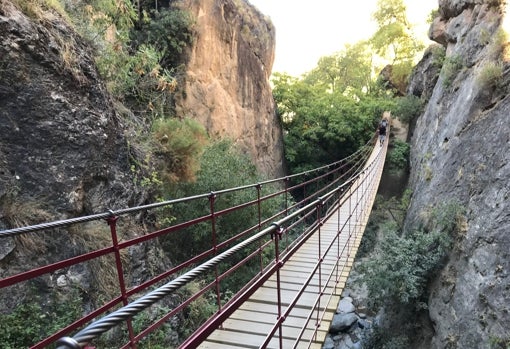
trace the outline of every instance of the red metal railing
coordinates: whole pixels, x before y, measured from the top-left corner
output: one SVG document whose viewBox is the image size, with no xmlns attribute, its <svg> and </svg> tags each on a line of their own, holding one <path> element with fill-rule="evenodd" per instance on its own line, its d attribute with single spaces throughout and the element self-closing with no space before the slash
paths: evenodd
<svg viewBox="0 0 510 349">
<path fill-rule="evenodd" d="M 65 273 L 71 268 L 109 256 L 114 260 L 119 293 L 102 304 L 54 333 L 43 334 L 30 348 L 43 348 L 57 342 L 59 348 L 82 348 L 110 329 L 123 323 L 127 326 L 128 339 L 117 347 L 136 348 L 137 343 L 155 331 L 170 319 L 181 313 L 195 301 L 209 292 L 214 292 L 217 305 L 216 314 L 204 323 L 181 347 L 189 349 L 205 338 L 214 326 L 218 326 L 230 313 L 273 273 L 277 272 L 281 263 L 297 249 L 330 208 L 335 206 L 361 171 L 371 150 L 371 146 L 365 146 L 359 151 L 347 158 L 327 166 L 290 176 L 241 187 L 222 190 L 205 194 L 77 218 L 0 231 L 0 239 L 16 237 L 35 233 L 42 234 L 58 230 L 61 235 L 94 221 L 106 221 L 111 235 L 111 244 L 88 252 L 75 253 L 71 256 L 37 268 L 8 275 L 0 280 L 0 290 L 6 295 L 11 287 L 18 286 L 44 275 L 56 275 Z M 205 224 L 209 226 L 211 245 L 184 260 L 180 261 L 170 269 L 149 277 L 141 283 L 125 282 L 129 272 L 123 252 L 163 238 L 169 239 L 192 227 L 200 227 Z M 207 201 L 209 205 L 208 213 L 174 223 L 161 229 L 142 233 L 130 238 L 126 232 L 119 234 L 119 220 L 142 213 L 149 213 L 162 208 L 174 207 L 198 201 Z M 131 320 L 134 316 L 197 278 L 205 282 L 201 288 L 136 334 Z M 258 270 L 248 284 L 237 292 L 236 296 L 227 301 L 222 293 L 222 284 L 256 259 Z M 230 234 L 217 230 L 218 221 L 247 209 L 253 209 L 257 217 L 257 223 Z M 217 208 L 218 201 L 226 197 L 253 190 L 256 194 L 254 199 L 231 207 Z M 265 214 L 264 205 L 278 199 L 281 206 L 278 210 Z M 139 293 L 145 295 L 131 302 Z M 222 264 L 233 261 L 227 268 Z M 67 336 L 78 330 L 72 338 Z M 320 196 L 328 196 L 327 200 Z"/>
</svg>

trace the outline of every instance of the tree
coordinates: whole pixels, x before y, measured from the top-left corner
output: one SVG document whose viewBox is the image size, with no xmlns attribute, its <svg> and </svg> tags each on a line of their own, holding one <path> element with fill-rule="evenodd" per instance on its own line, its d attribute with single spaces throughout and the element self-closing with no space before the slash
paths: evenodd
<svg viewBox="0 0 510 349">
<path fill-rule="evenodd" d="M 362 41 L 353 45 L 346 45 L 344 50 L 330 56 L 321 57 L 316 68 L 305 75 L 305 82 L 314 85 L 321 86 L 327 91 L 345 93 L 354 91 L 355 94 L 365 93 L 370 89 L 372 82 L 372 55 L 369 49 L 368 42 Z"/>
<path fill-rule="evenodd" d="M 360 93 L 354 97 L 345 92 L 349 90 L 349 81 L 344 82 L 347 87 L 342 91 L 338 90 L 334 92 L 325 88 L 323 84 L 315 80 L 300 79 L 284 74 L 275 74 L 272 80 L 274 97 L 277 105 L 277 111 L 281 118 L 284 131 L 285 155 L 290 171 L 296 173 L 327 164 L 338 160 L 351 154 L 368 141 L 373 134 L 377 121 L 385 110 L 390 110 L 391 101 L 384 96 L 371 96 L 364 93 Z"/>
<path fill-rule="evenodd" d="M 379 28 L 370 40 L 372 45 L 380 56 L 390 59 L 393 64 L 415 59 L 416 53 L 423 49 L 423 44 L 416 39 L 413 33 L 406 14 L 406 8 L 402 0 L 378 0 L 377 9 L 373 16 Z"/>
<path fill-rule="evenodd" d="M 415 36 L 407 18 L 406 12 L 406 8 L 402 0 L 378 0 L 377 9 L 373 16 L 378 25 L 378 29 L 369 41 L 377 53 L 384 59 L 389 61 L 390 65 L 386 67 L 386 72 L 391 72 L 387 78 L 402 94 L 405 89 L 408 78 L 411 73 L 417 54 L 423 50 L 424 46 Z"/>
</svg>

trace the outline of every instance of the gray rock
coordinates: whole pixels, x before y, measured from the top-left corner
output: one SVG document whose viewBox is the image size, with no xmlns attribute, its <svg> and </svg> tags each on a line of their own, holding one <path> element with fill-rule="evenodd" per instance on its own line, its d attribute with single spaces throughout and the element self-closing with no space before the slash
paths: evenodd
<svg viewBox="0 0 510 349">
<path fill-rule="evenodd" d="M 360 341 L 353 343 L 352 347 L 350 348 L 353 349 L 363 349 L 363 347 Z"/>
<path fill-rule="evenodd" d="M 501 271 L 510 269 L 510 233 L 510 195 L 508 178 L 510 178 L 510 122 L 510 98 L 508 91 L 510 76 L 505 73 L 496 81 L 479 79 L 481 73 L 499 54 L 480 44 L 480 34 L 483 30 L 489 39 L 497 34 L 501 23 L 501 12 L 486 2 L 462 0 L 441 0 L 439 4 L 439 13 L 444 26 L 436 35 L 444 38 L 443 44 L 447 46 L 445 63 L 458 62 L 459 68 L 448 76 L 440 76 L 431 93 L 429 101 L 412 130 L 409 189 L 413 194 L 404 225 L 406 232 L 423 226 L 429 230 L 435 229 L 427 219 L 442 204 L 454 201 L 465 209 L 464 217 L 443 217 L 458 222 L 457 230 L 451 233 L 455 243 L 444 267 L 435 273 L 429 288 L 428 308 L 430 320 L 434 325 L 432 338 L 427 348 L 444 348 L 444 340 L 455 335 L 455 346 L 459 348 L 485 348 L 492 338 L 508 338 L 504 330 L 510 328 L 510 315 L 508 304 L 510 293 L 508 282 Z M 410 83 L 419 92 L 419 86 L 431 86 L 423 84 Z M 424 332 L 415 336 L 430 336 L 424 325 Z M 421 74 L 417 79 L 426 78 L 426 74 Z M 485 40 L 490 47 L 490 39 Z"/>
<path fill-rule="evenodd" d="M 2 260 L 14 250 L 16 246 L 15 242 L 13 238 L 5 238 L 0 240 L 0 261 Z"/>
<path fill-rule="evenodd" d="M 355 308 L 353 304 L 352 303 L 352 298 L 348 297 L 344 298 L 340 301 L 336 312 L 339 313 L 351 313 L 355 311 Z"/>
<path fill-rule="evenodd" d="M 336 314 L 333 318 L 332 323 L 331 323 L 329 332 L 333 334 L 341 332 L 347 330 L 353 326 L 358 320 L 358 318 L 356 314 L 352 313 L 343 313 L 339 314 Z"/>
<path fill-rule="evenodd" d="M 335 344 L 331 336 L 328 334 L 325 339 L 324 343 L 322 347 L 322 349 L 335 349 Z"/>
</svg>

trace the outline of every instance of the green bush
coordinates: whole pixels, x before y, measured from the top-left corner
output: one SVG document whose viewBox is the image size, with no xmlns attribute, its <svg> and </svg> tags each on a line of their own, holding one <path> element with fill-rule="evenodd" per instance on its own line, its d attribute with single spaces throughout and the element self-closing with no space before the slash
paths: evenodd
<svg viewBox="0 0 510 349">
<path fill-rule="evenodd" d="M 388 167 L 390 171 L 400 171 L 402 170 L 407 171 L 409 166 L 409 161 L 410 145 L 402 140 L 395 139 L 393 143 L 391 144 L 391 148 L 388 153 L 387 159 Z"/>
<path fill-rule="evenodd" d="M 361 267 L 367 287 L 372 308 L 377 309 L 386 304 L 396 303 L 406 305 L 413 305 L 418 309 L 425 306 L 423 302 L 427 283 L 433 272 L 442 267 L 444 260 L 453 244 L 453 238 L 460 221 L 458 217 L 463 215 L 463 208 L 457 202 L 449 202 L 431 211 L 429 219 L 421 229 L 412 231 L 406 234 L 401 235 L 396 232 L 395 228 L 390 226 L 385 228 L 384 237 L 376 249 L 373 258 L 362 263 Z"/>
<path fill-rule="evenodd" d="M 406 96 L 397 98 L 395 108 L 392 114 L 404 123 L 408 124 L 417 117 L 423 112 L 424 104 L 420 98 L 413 95 L 408 95 Z"/>
<path fill-rule="evenodd" d="M 195 182 L 180 183 L 166 194 L 171 197 L 186 197 L 256 183 L 263 179 L 258 173 L 256 168 L 248 157 L 237 150 L 230 140 L 223 140 L 211 144 L 206 147 L 200 161 L 200 169 L 197 173 Z M 206 250 L 212 246 L 211 223 L 206 222 L 189 228 L 162 240 L 165 250 L 174 262 L 184 261 L 190 257 Z M 216 219 L 216 226 L 217 242 L 225 241 L 243 230 L 258 225 L 258 211 L 256 205 L 238 210 L 231 214 L 222 215 Z M 195 200 L 186 204 L 175 205 L 171 212 L 179 223 L 210 213 L 209 200 L 206 198 L 202 200 Z M 214 208 L 217 211 L 257 199 L 257 189 L 252 187 L 246 189 L 219 195 L 215 197 Z M 271 216 L 274 212 L 283 208 L 284 203 L 282 198 L 274 198 L 264 202 L 261 206 L 261 217 L 266 218 Z M 235 291 L 236 286 L 243 285 L 254 276 L 251 272 L 247 271 L 235 273 L 236 280 L 232 279 L 226 282 L 225 290 Z M 261 195 L 267 194 L 268 186 L 262 186 Z M 232 257 L 230 262 L 234 261 L 236 257 Z"/>
<path fill-rule="evenodd" d="M 459 55 L 454 55 L 445 58 L 443 64 L 442 69 L 440 75 L 443 79 L 443 84 L 446 88 L 450 87 L 453 81 L 464 65 L 463 58 Z"/>
<path fill-rule="evenodd" d="M 69 294 L 65 295 L 54 294 L 53 298 L 49 300 L 43 301 L 41 297 L 35 294 L 30 297 L 30 301 L 26 301 L 20 300 L 19 304 L 12 312 L 5 314 L 0 314 L 0 335 L 2 348 L 9 349 L 28 348 L 55 332 L 63 328 L 82 316 L 82 308 L 81 304 L 82 300 L 77 289 Z"/>
<path fill-rule="evenodd" d="M 98 57 L 96 62 L 101 75 L 106 81 L 109 91 L 118 99 L 130 106 L 135 104 L 141 112 L 151 115 L 149 120 L 159 117 L 164 117 L 172 114 L 172 108 L 171 97 L 177 86 L 177 82 L 172 71 L 164 68 L 159 63 L 163 56 L 161 52 L 154 47 L 149 45 L 141 45 L 134 54 L 130 54 L 125 50 L 118 50 L 111 46 L 104 47 L 102 54 Z"/>
<path fill-rule="evenodd" d="M 172 68 L 176 67 L 181 63 L 183 50 L 194 42 L 194 35 L 193 28 L 195 21 L 191 14 L 187 11 L 174 8 L 166 9 L 164 8 L 159 11 L 152 10 L 151 16 L 146 16 L 144 20 L 131 32 L 132 46 L 137 47 L 145 45 L 149 45 L 156 48 L 162 54 L 160 62 L 163 67 L 168 68 Z"/>
<path fill-rule="evenodd" d="M 492 61 L 485 64 L 478 73 L 476 77 L 476 81 L 480 89 L 497 86 L 501 80 L 503 76 L 503 64 L 500 62 L 492 62 Z"/>
<path fill-rule="evenodd" d="M 199 167 L 200 157 L 208 140 L 206 132 L 203 126 L 195 120 L 187 118 L 184 119 L 168 118 L 166 119 L 158 119 L 153 123 L 152 132 L 152 138 L 155 142 L 155 146 L 153 152 L 158 161 L 159 175 L 159 179 L 168 184 L 172 184 L 181 181 L 189 181 L 194 180 L 195 174 Z"/>
</svg>

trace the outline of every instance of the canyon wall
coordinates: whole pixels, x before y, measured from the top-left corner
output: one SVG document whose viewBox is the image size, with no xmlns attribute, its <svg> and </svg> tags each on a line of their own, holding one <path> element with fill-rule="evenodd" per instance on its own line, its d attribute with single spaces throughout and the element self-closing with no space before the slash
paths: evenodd
<svg viewBox="0 0 510 349">
<path fill-rule="evenodd" d="M 212 138 L 227 137 L 233 140 L 256 164 L 260 171 L 272 178 L 282 176 L 284 172 L 283 161 L 283 139 L 281 127 L 275 112 L 275 107 L 269 82 L 275 51 L 275 30 L 271 22 L 254 7 L 244 0 L 206 0 L 202 1 L 186 0 L 180 2 L 180 7 L 189 10 L 196 19 L 196 39 L 189 53 L 185 76 L 181 84 L 181 89 L 176 98 L 176 109 L 179 116 L 194 118 L 204 125 Z"/>
<path fill-rule="evenodd" d="M 429 37 L 445 47 L 446 54 L 439 80 L 420 84 L 415 81 L 411 86 L 432 86 L 431 90 L 422 91 L 428 100 L 425 111 L 418 119 L 412 134 L 411 169 L 410 183 L 413 195 L 406 223 L 408 227 L 416 226 L 436 207 L 444 203 L 458 203 L 466 210 L 465 221 L 460 222 L 460 229 L 455 239 L 455 245 L 444 268 L 431 281 L 428 306 L 433 335 L 423 346 L 431 348 L 494 348 L 509 342 L 510 314 L 510 162 L 510 66 L 506 50 L 508 39 L 503 30 L 508 8 L 501 1 L 463 0 L 440 0 L 438 14 L 431 27 Z M 414 79 L 423 79 L 424 74 L 417 74 Z"/>
</svg>

